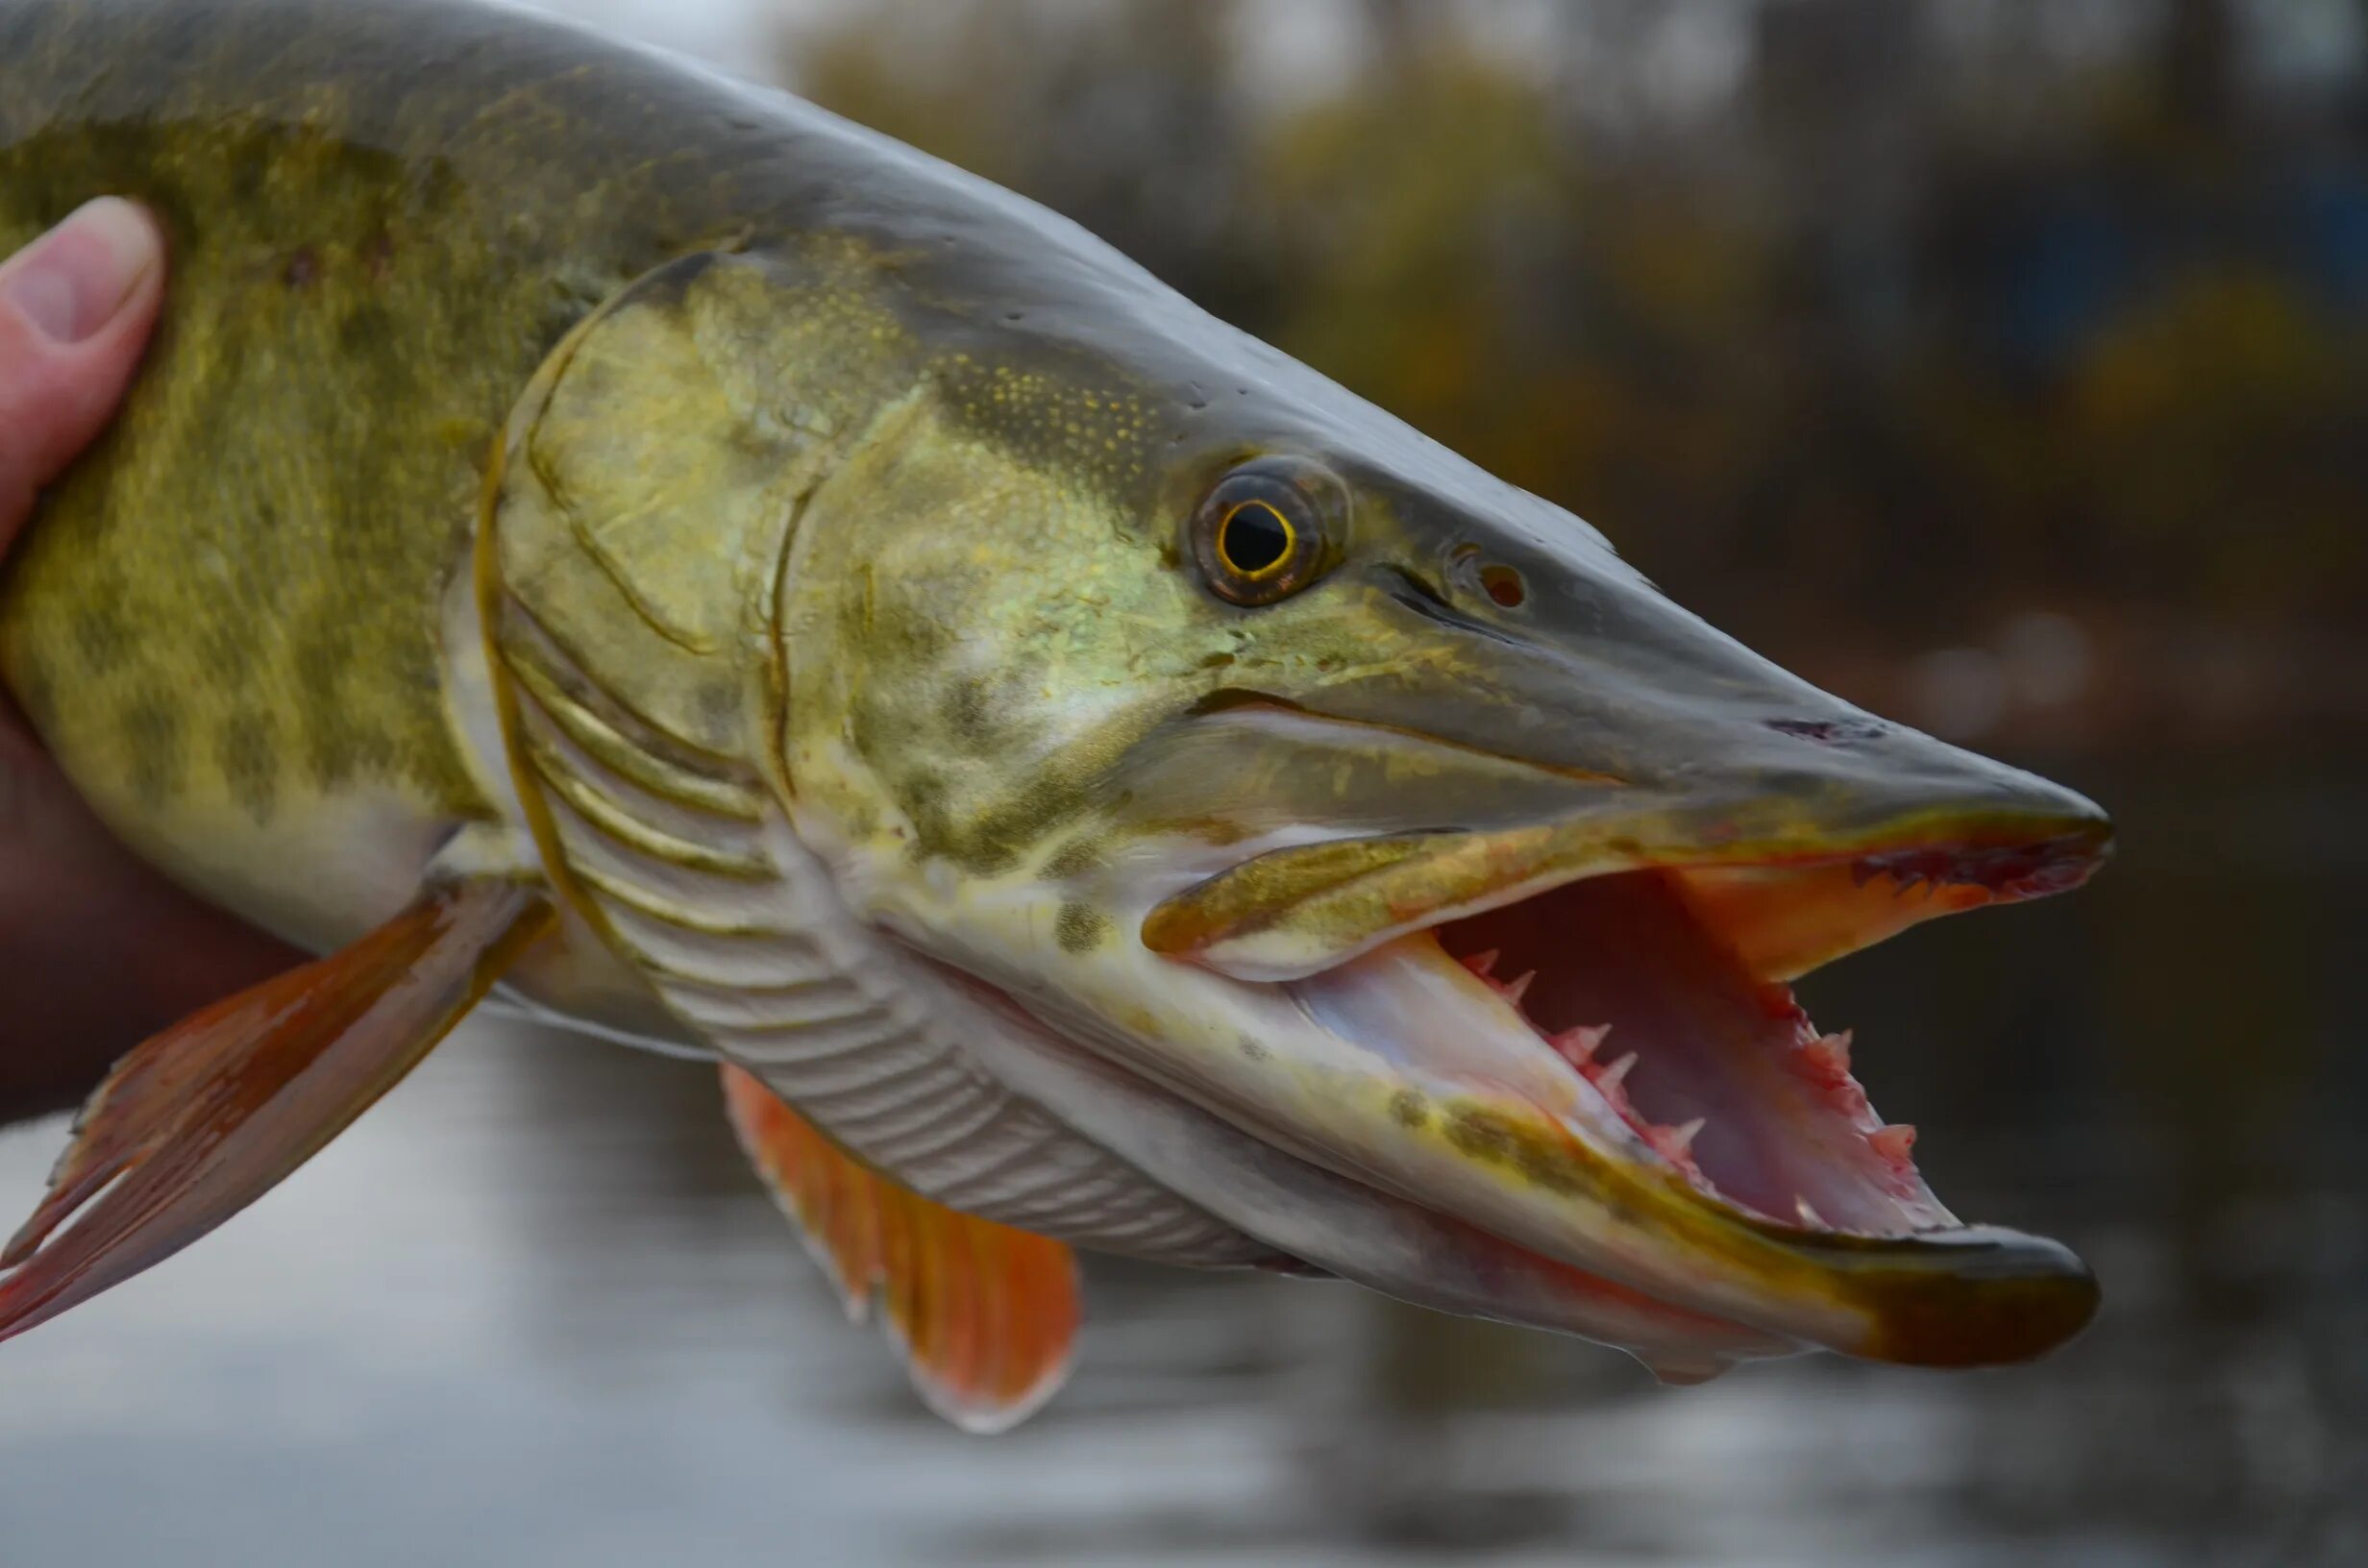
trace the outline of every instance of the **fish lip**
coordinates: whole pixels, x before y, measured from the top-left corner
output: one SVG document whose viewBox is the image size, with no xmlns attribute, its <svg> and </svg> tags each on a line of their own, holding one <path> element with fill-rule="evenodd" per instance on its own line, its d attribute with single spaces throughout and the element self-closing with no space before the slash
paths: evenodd
<svg viewBox="0 0 2368 1568">
<path fill-rule="evenodd" d="M 1968 1368 L 2028 1361 L 2059 1348 L 2088 1327 L 2102 1304 L 2103 1291 L 2092 1270 L 2064 1243 L 1999 1225 L 1974 1224 L 1944 1227 L 1905 1237 L 1873 1237 L 1770 1228 L 1774 1238 L 1801 1253 L 1820 1256 L 1841 1277 L 1887 1276 L 1879 1291 L 1885 1306 L 1861 1342 L 1835 1347 L 1867 1360 L 1938 1368 Z"/>
<path fill-rule="evenodd" d="M 1257 853 L 1160 901 L 1141 920 L 1140 939 L 1154 953 L 1199 963 L 1245 980 L 1291 980 L 1320 973 L 1402 934 L 1528 898 L 1585 878 L 1631 870 L 1797 870 L 1847 865 L 1857 875 L 1976 891 L 1982 902 L 2014 902 L 2073 890 L 2094 875 L 2111 855 L 2112 829 L 2102 814 L 2008 815 L 1978 807 L 1928 809 L 1856 834 L 1836 833 L 1821 841 L 1725 835 L 1656 843 L 1598 815 L 1506 827 L 1327 839 Z M 1290 919 L 1313 910 L 1322 923 L 1319 932 L 1290 933 Z"/>
</svg>

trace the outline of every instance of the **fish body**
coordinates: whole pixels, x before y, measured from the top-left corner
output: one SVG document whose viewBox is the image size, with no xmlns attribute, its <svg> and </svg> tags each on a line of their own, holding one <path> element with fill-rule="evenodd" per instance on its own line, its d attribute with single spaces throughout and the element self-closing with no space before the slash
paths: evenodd
<svg viewBox="0 0 2368 1568">
<path fill-rule="evenodd" d="M 9 679 L 86 793 L 137 846 L 239 912 L 311 947 L 336 944 L 401 906 L 430 852 L 462 823 L 500 820 L 508 787 L 455 698 L 452 594 L 469 576 L 484 471 L 516 401 L 555 344 L 600 302 L 662 262 L 771 231 L 805 233 L 841 182 L 853 133 L 786 100 L 734 104 L 729 88 L 495 12 L 314 4 L 39 4 L 0 10 L 8 89 L 0 109 L 0 242 L 14 248 L 98 188 L 132 193 L 164 220 L 173 253 L 175 303 L 141 381 L 101 453 L 50 497 L 42 528 L 12 565 L 6 618 Z M 864 365 L 839 361 L 832 381 L 852 387 Z"/>
<path fill-rule="evenodd" d="M 876 1286 L 906 1347 L 1010 1416 L 1046 1391 L 1048 1341 L 989 1367 L 922 1311 L 909 1257 L 986 1236 L 950 1218 L 1175 1262 L 1331 1273 L 1435 1306 L 1602 1337 L 1682 1381 L 1808 1344 L 1937 1364 L 2020 1359 L 2076 1330 L 2095 1300 L 2084 1270 L 2050 1242 L 1956 1225 L 1783 982 L 1923 917 L 2075 885 L 2103 856 L 2103 817 L 2078 796 L 1847 709 L 1670 606 L 1583 523 L 1497 480 L 1183 299 L 1062 218 L 812 108 L 550 23 L 440 0 L 368 9 L 310 0 L 8 0 L 0 5 L 0 248 L 106 190 L 147 202 L 175 253 L 167 322 L 115 429 L 55 491 L 0 585 L 0 669 L 59 762 L 127 842 L 204 895 L 318 952 L 448 953 L 478 913 L 512 1000 L 584 1030 L 715 1055 L 732 1066 L 734 1122 L 855 1301 Z M 1059 1265 L 1012 1248 L 1009 1299 L 1060 1317 Z M 489 895 L 422 918 L 422 889 L 499 885 L 530 891 L 548 925 Z"/>
</svg>

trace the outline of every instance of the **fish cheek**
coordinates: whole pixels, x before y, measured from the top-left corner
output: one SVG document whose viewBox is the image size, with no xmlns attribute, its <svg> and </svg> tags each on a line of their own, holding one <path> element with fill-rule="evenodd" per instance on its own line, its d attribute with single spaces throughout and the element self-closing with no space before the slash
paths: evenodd
<svg viewBox="0 0 2368 1568">
<path fill-rule="evenodd" d="M 834 788 L 820 758 L 851 749 L 861 775 L 838 778 L 836 815 L 845 822 L 867 796 L 909 824 L 907 852 L 949 861 L 974 874 L 991 874 L 1034 857 L 1084 801 L 1079 779 L 1066 753 L 1075 732 L 1062 721 L 1077 694 L 1110 688 L 1080 666 L 1100 667 L 1089 625 L 1097 608 L 1068 570 L 1101 522 L 1091 499 L 947 423 L 925 399 L 910 408 L 824 484 L 809 503 L 785 590 L 791 773 L 801 791 Z M 818 647 L 810 633 L 827 630 L 829 645 Z"/>
<path fill-rule="evenodd" d="M 1054 929 L 1056 942 L 1064 952 L 1079 956 L 1096 948 L 1109 936 L 1112 926 L 1108 918 L 1088 904 L 1074 901 L 1063 904 L 1056 917 Z"/>
</svg>

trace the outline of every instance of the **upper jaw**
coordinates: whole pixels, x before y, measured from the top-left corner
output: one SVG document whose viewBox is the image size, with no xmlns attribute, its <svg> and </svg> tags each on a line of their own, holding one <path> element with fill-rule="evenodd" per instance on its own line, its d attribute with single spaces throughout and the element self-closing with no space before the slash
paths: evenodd
<svg viewBox="0 0 2368 1568">
<path fill-rule="evenodd" d="M 1325 839 L 1255 855 L 1162 901 L 1144 921 L 1141 937 L 1149 948 L 1246 980 L 1282 981 L 1316 974 L 1406 933 L 1514 902 L 1586 877 L 1647 868 L 1681 872 L 1733 911 L 1736 940 L 1765 948 L 1765 972 L 1785 978 L 1938 914 L 2066 890 L 2092 875 L 2109 850 L 2110 825 L 2091 802 L 2045 782 L 1997 768 L 2017 789 L 1934 798 L 1913 790 L 1886 791 L 1864 799 L 1769 791 L 1739 798 L 1670 799 L 1633 790 L 1600 790 L 1555 815 L 1495 828 Z M 1917 906 L 1851 894 L 1880 877 L 1887 886 L 1930 884 L 1935 895 Z M 1818 932 L 1799 928 L 1810 902 L 1841 923 Z"/>
</svg>

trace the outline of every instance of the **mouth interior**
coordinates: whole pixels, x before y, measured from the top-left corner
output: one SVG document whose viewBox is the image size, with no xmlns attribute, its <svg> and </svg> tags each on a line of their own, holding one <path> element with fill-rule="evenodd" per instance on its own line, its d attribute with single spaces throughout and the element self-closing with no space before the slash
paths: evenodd
<svg viewBox="0 0 2368 1568">
<path fill-rule="evenodd" d="M 1592 1083 L 1650 1148 L 1711 1196 L 1785 1227 L 1892 1237 L 1957 1223 L 1927 1188 L 1911 1157 L 1913 1128 L 1883 1123 L 1850 1071 L 1850 1036 L 1819 1033 L 1784 985 L 1759 980 L 1688 896 L 1681 872 L 1650 870 L 1587 878 L 1432 930 L 1442 948 L 1486 981 L 1572 1069 Z"/>
</svg>

